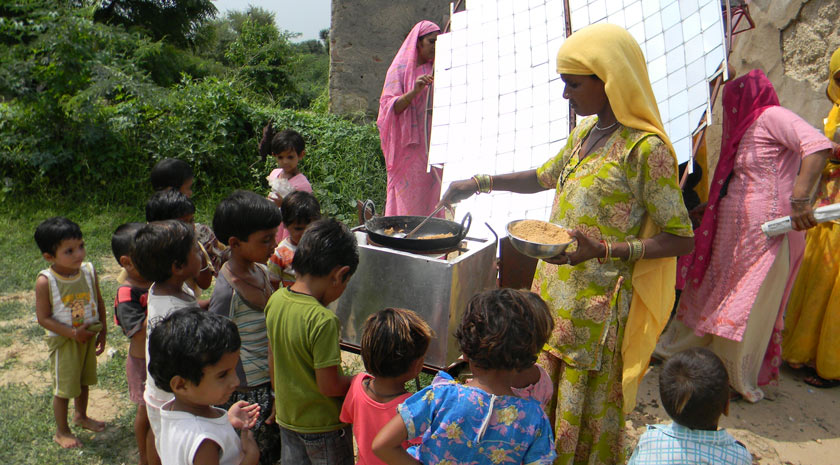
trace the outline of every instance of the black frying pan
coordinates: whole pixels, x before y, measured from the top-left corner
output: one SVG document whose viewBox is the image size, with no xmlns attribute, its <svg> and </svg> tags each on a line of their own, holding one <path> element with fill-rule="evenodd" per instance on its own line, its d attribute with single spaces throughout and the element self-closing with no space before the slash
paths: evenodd
<svg viewBox="0 0 840 465">
<path fill-rule="evenodd" d="M 417 232 L 413 238 L 396 237 L 386 234 L 385 230 L 390 228 L 407 233 L 427 218 L 423 216 L 401 216 L 375 217 L 375 206 L 371 200 L 367 200 L 364 205 L 365 227 L 371 240 L 380 245 L 401 250 L 420 252 L 444 250 L 454 248 L 465 238 L 471 225 L 471 214 L 467 213 L 460 224 L 453 221 L 436 218 L 432 218 Z M 422 239 L 423 236 L 452 233 L 450 237 L 431 239 Z M 372 217 L 367 217 L 369 210 Z"/>
</svg>

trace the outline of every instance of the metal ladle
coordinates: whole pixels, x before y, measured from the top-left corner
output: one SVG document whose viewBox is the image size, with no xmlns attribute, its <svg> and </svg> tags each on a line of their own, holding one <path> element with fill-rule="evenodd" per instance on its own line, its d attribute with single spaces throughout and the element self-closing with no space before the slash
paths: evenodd
<svg viewBox="0 0 840 465">
<path fill-rule="evenodd" d="M 413 229 L 409 232 L 405 234 L 402 238 L 409 238 L 419 230 L 420 230 L 422 226 L 426 224 L 429 220 L 441 210 L 445 207 L 451 208 L 446 203 L 442 203 L 438 207 L 419 224 Z M 398 237 L 395 233 L 394 237 Z"/>
</svg>

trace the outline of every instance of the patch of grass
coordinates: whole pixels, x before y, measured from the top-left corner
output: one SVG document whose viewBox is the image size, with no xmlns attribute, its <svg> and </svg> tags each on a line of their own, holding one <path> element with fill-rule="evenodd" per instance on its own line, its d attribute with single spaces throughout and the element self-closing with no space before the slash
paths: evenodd
<svg viewBox="0 0 840 465">
<path fill-rule="evenodd" d="M 34 317 L 35 314 L 34 309 L 33 302 L 25 300 L 7 300 L 9 301 L 0 302 L 0 320 L 12 320 L 27 317 Z"/>
<path fill-rule="evenodd" d="M 97 371 L 98 385 L 103 389 L 124 393 L 128 393 L 128 387 L 125 372 L 125 364 L 127 353 L 126 348 L 119 348 L 108 360 L 97 365 Z"/>
<path fill-rule="evenodd" d="M 0 464 L 52 464 L 81 465 L 132 463 L 136 461 L 133 431 L 133 409 L 127 409 L 115 421 L 109 422 L 106 432 L 95 434 L 77 427 L 71 427 L 83 444 L 83 448 L 62 450 L 51 440 L 55 430 L 52 408 L 52 397 L 48 388 L 34 393 L 27 385 L 6 385 L 0 389 L 0 412 L 3 412 L 3 433 L 0 437 Z"/>
</svg>

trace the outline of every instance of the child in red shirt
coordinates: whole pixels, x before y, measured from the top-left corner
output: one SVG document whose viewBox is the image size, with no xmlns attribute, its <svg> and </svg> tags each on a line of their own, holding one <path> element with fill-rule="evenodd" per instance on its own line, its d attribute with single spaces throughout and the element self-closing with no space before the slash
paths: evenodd
<svg viewBox="0 0 840 465">
<path fill-rule="evenodd" d="M 424 360 L 433 332 L 427 323 L 411 310 L 387 308 L 370 316 L 365 322 L 361 343 L 361 353 L 366 371 L 355 376 L 343 404 L 339 419 L 344 422 L 353 424 L 353 432 L 358 448 L 358 464 L 375 465 L 385 465 L 371 450 L 372 441 L 381 428 L 397 414 L 397 406 L 410 396 L 404 384 L 418 375 L 422 368 Z"/>
</svg>

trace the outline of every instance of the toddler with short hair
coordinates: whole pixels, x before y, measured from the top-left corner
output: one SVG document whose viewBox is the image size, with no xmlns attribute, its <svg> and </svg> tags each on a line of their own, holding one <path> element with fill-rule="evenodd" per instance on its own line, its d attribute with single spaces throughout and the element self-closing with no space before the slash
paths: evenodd
<svg viewBox="0 0 840 465">
<path fill-rule="evenodd" d="M 81 230 L 77 224 L 64 217 L 52 217 L 39 224 L 35 231 L 34 237 L 43 257 L 51 266 L 41 271 L 36 279 L 35 298 L 37 322 L 46 330 L 53 389 L 53 410 L 57 428 L 53 440 L 63 448 L 81 447 L 81 443 L 71 431 L 67 420 L 69 399 L 74 399 L 75 412 L 74 423 L 86 429 L 98 432 L 105 429 L 105 423 L 90 418 L 87 414 L 89 386 L 97 383 L 96 356 L 104 352 L 107 328 L 104 306 L 95 269 L 90 262 L 85 262 L 86 252 Z"/>
<path fill-rule="evenodd" d="M 736 440 L 724 429 L 718 429 L 719 416 L 728 414 L 729 402 L 729 383 L 728 374 L 722 361 L 711 351 L 705 348 L 693 348 L 678 353 L 669 358 L 662 367 L 659 382 L 660 395 L 663 406 L 674 422 L 668 425 L 648 425 L 647 430 L 640 438 L 628 465 L 703 465 L 707 464 L 726 465 L 750 465 L 753 459 L 744 445 Z"/>
<path fill-rule="evenodd" d="M 268 261 L 268 267 L 274 287 L 289 287 L 295 282 L 295 273 L 292 263 L 299 242 L 308 225 L 321 218 L 320 204 L 317 199 L 310 193 L 303 191 L 297 191 L 288 195 L 283 199 L 280 210 L 282 214 L 282 219 L 288 234 L 278 245 Z"/>
<path fill-rule="evenodd" d="M 193 228 L 178 219 L 148 223 L 136 232 L 134 249 L 131 255 L 131 260 L 143 278 L 154 283 L 149 288 L 147 301 L 146 340 L 145 348 L 147 376 L 144 397 L 148 419 L 155 438 L 156 449 L 160 453 L 160 407 L 173 398 L 171 392 L 162 389 L 149 374 L 149 336 L 157 321 L 175 311 L 184 308 L 200 308 L 192 290 L 186 285 L 186 281 L 197 273 L 201 265 L 200 253 Z"/>
<path fill-rule="evenodd" d="M 149 337 L 149 372 L 156 385 L 174 396 L 160 407 L 161 422 L 158 449 L 165 465 L 219 464 L 224 465 L 256 465 L 259 461 L 259 452 L 250 429 L 256 421 L 260 408 L 255 404 L 249 405 L 243 401 L 237 402 L 227 411 L 213 406 L 226 403 L 240 381 L 235 371 L 239 359 L 240 339 L 235 324 L 224 317 L 193 308 L 175 311 L 156 323 Z M 238 438 L 234 428 L 243 430 Z"/>
<path fill-rule="evenodd" d="M 359 451 L 359 464 L 385 464 L 370 450 L 373 439 L 382 427 L 397 414 L 397 406 L 412 395 L 405 390 L 405 383 L 417 376 L 423 367 L 424 357 L 434 333 L 427 323 L 413 311 L 399 308 L 387 308 L 369 316 L 365 322 L 361 342 L 361 354 L 366 372 L 354 377 L 342 407 L 340 420 L 354 425 L 353 431 Z"/>
</svg>

